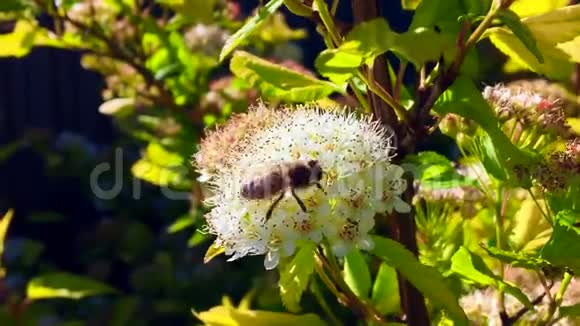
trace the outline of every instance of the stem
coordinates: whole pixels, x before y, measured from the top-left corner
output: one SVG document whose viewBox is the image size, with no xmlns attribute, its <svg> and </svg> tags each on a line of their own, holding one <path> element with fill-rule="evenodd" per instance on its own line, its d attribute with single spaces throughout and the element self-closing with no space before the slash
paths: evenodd
<svg viewBox="0 0 580 326">
<path fill-rule="evenodd" d="M 573 277 L 572 273 L 566 271 L 563 278 L 559 289 L 549 307 L 548 311 L 542 320 L 537 325 L 548 325 L 552 319 L 556 311 L 560 306 L 563 300 L 563 297 Z"/>
<path fill-rule="evenodd" d="M 320 248 L 316 252 L 316 263 L 315 267 L 319 275 L 324 275 L 321 278 L 326 285 L 330 288 L 332 292 L 355 312 L 355 314 L 363 314 L 365 319 L 365 320 L 387 325 L 388 321 L 373 306 L 357 297 L 344 280 L 339 269 L 336 261 L 332 262 L 333 258 L 329 261 Z M 331 257 L 335 256 L 329 255 Z"/>
<path fill-rule="evenodd" d="M 400 103 L 400 95 L 403 82 L 403 79 L 405 71 L 407 67 L 408 63 L 407 61 L 401 61 L 397 74 L 395 83 L 393 91 L 393 97 L 394 97 L 396 101 Z"/>
<path fill-rule="evenodd" d="M 407 112 L 403 106 L 398 102 L 380 85 L 373 80 L 371 81 L 363 72 L 359 70 L 357 76 L 368 86 L 371 91 L 377 95 L 386 103 L 394 109 L 397 116 L 400 120 L 405 121 L 409 121 Z"/>
<path fill-rule="evenodd" d="M 497 193 L 497 199 L 495 219 L 496 246 L 500 251 L 503 246 L 503 217 L 507 205 L 508 197 L 508 193 L 500 187 Z M 506 312 L 505 303 L 505 294 L 502 288 L 500 288 L 497 293 L 498 297 L 497 297 L 499 308 L 500 319 L 503 321 L 509 319 Z M 499 275 L 503 280 L 504 276 L 504 264 L 500 260 L 499 269 Z"/>
<path fill-rule="evenodd" d="M 332 310 L 329 305 L 326 301 L 317 282 L 313 280 L 311 283 L 310 289 L 318 303 L 329 319 L 332 325 L 340 326 L 342 323 L 340 320 Z"/>
</svg>

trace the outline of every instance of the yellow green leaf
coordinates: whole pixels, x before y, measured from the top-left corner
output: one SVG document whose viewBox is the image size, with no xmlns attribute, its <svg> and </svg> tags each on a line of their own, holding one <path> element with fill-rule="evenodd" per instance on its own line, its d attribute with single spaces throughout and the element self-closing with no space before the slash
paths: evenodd
<svg viewBox="0 0 580 326">
<path fill-rule="evenodd" d="M 51 35 L 46 29 L 39 27 L 35 21 L 21 20 L 16 23 L 13 31 L 10 33 L 0 35 L 0 57 L 21 57 L 27 55 L 34 46 L 52 46 L 56 47 L 60 46 L 60 42 L 51 36 Z"/>
<path fill-rule="evenodd" d="M 260 326 L 282 326 L 305 325 L 313 326 L 326 325 L 320 317 L 314 314 L 305 314 L 299 315 L 287 313 L 276 312 L 256 310 L 250 310 L 245 307 L 234 308 L 228 301 L 223 305 L 213 307 L 206 311 L 200 312 L 193 311 L 193 314 L 206 325 L 213 326 L 241 326 L 245 325 Z"/>
<path fill-rule="evenodd" d="M 27 298 L 31 300 L 57 298 L 80 299 L 89 296 L 116 293 L 117 290 L 105 284 L 92 279 L 62 272 L 56 272 L 42 275 L 34 278 L 29 281 L 27 288 Z"/>
<path fill-rule="evenodd" d="M 221 246 L 216 246 L 216 244 L 214 242 L 208 249 L 204 257 L 204 263 L 207 263 L 216 257 L 220 255 L 225 253 L 225 248 Z"/>
<path fill-rule="evenodd" d="M 567 5 L 571 1 L 567 0 L 540 0 L 542 1 L 534 0 L 516 0 L 510 7 L 510 9 L 517 13 L 520 17 L 524 17 L 542 14 Z"/>
<path fill-rule="evenodd" d="M 4 245 L 5 239 L 8 229 L 13 217 L 13 210 L 11 209 L 5 214 L 4 215 L 0 221 L 0 257 L 2 257 L 4 252 Z M 5 272 L 2 266 L 2 262 L 0 259 L 0 277 L 4 276 Z"/>
</svg>

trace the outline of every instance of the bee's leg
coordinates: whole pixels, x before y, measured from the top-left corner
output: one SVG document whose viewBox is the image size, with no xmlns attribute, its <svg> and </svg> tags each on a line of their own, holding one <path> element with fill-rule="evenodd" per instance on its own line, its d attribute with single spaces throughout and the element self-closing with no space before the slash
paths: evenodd
<svg viewBox="0 0 580 326">
<path fill-rule="evenodd" d="M 306 213 L 307 213 L 307 211 L 306 207 L 302 201 L 297 195 L 294 190 L 295 189 L 291 189 L 291 192 L 293 196 L 296 200 L 300 206 L 302 210 Z"/>
<path fill-rule="evenodd" d="M 285 194 L 283 191 L 282 193 L 272 204 L 268 210 L 266 216 L 266 221 L 268 221 L 270 219 L 274 209 L 280 201 L 281 201 Z"/>
</svg>

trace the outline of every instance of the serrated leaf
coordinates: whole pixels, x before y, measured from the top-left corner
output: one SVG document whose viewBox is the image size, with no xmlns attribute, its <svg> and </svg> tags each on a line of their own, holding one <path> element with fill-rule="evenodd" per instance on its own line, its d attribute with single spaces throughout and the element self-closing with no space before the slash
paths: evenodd
<svg viewBox="0 0 580 326">
<path fill-rule="evenodd" d="M 572 62 L 578 62 L 578 56 L 574 51 L 574 43 L 562 47 L 561 43 L 574 42 L 580 33 L 580 4 L 557 9 L 541 15 L 524 18 L 522 22 L 531 32 L 535 39 L 537 47 L 545 59 L 542 63 L 536 58 L 512 31 L 502 27 L 496 27 L 488 29 L 483 36 L 489 36 L 493 44 L 501 51 L 512 59 L 516 64 L 536 72 L 557 79 L 569 79 L 573 66 Z"/>
<path fill-rule="evenodd" d="M 467 325 L 468 321 L 464 312 L 458 303 L 458 299 L 454 293 L 448 288 L 442 276 L 435 268 L 421 264 L 413 254 L 399 243 L 393 240 L 377 236 L 373 236 L 375 245 L 371 252 L 382 259 L 386 263 L 395 268 L 416 288 L 435 305 L 445 309 L 458 325 Z"/>
<path fill-rule="evenodd" d="M 59 298 L 75 299 L 79 299 L 90 296 L 118 293 L 118 291 L 106 284 L 84 277 L 62 272 L 56 272 L 42 275 L 34 278 L 29 281 L 27 288 L 27 298 L 31 300 Z"/>
<path fill-rule="evenodd" d="M 310 76 L 293 71 L 283 66 L 272 63 L 246 52 L 240 51 L 236 51 L 231 61 L 230 68 L 233 73 L 238 77 L 247 81 L 253 87 L 257 87 L 265 98 L 273 98 L 290 102 L 303 102 L 312 101 L 326 97 L 334 92 L 343 92 L 345 91 L 332 83 L 320 80 Z"/>
<path fill-rule="evenodd" d="M 370 64 L 379 55 L 391 50 L 417 66 L 422 66 L 425 62 L 439 59 L 447 43 L 441 35 L 432 30 L 422 27 L 418 27 L 401 34 L 396 33 L 391 30 L 386 20 L 382 18 L 378 18 L 358 24 L 349 32 L 344 42 L 337 49 L 328 49 L 319 54 L 315 62 L 315 66 L 320 74 L 328 78 L 337 84 L 342 84 L 354 76 L 358 68 L 365 64 Z"/>
<path fill-rule="evenodd" d="M 371 287 L 371 275 L 366 261 L 362 253 L 358 250 L 352 250 L 345 256 L 344 267 L 344 280 L 358 297 L 363 298 L 367 298 Z"/>
<path fill-rule="evenodd" d="M 570 268 L 576 272 L 580 272 L 580 228 L 572 226 L 564 219 L 560 216 L 556 216 L 556 222 L 553 228 L 552 236 L 541 252 L 541 257 L 558 267 L 566 267 Z M 560 213 L 557 215 L 564 214 L 565 213 Z"/>
<path fill-rule="evenodd" d="M 537 46 L 534 36 L 529 28 L 521 22 L 520 17 L 514 12 L 510 10 L 500 10 L 497 15 L 501 22 L 505 24 L 513 33 L 526 47 L 536 58 L 540 63 L 544 63 L 543 57 Z"/>
<path fill-rule="evenodd" d="M 250 35 L 265 22 L 266 19 L 280 8 L 283 4 L 283 0 L 270 0 L 264 7 L 259 9 L 257 14 L 248 20 L 244 25 L 244 26 L 237 31 L 231 36 L 226 41 L 220 53 L 219 57 L 219 61 L 221 61 L 236 48 Z"/>
<path fill-rule="evenodd" d="M 538 257 L 518 252 L 503 250 L 493 247 L 487 247 L 483 246 L 482 248 L 491 256 L 503 262 L 511 265 L 514 267 L 520 267 L 533 270 L 539 270 L 542 268 L 551 266 L 551 264 L 547 261 Z"/>
<path fill-rule="evenodd" d="M 396 270 L 387 264 L 382 262 L 373 285 L 372 294 L 371 298 L 373 303 L 377 310 L 383 314 L 397 314 L 400 310 L 400 303 L 398 281 Z"/>
<path fill-rule="evenodd" d="M 434 188 L 438 189 L 465 186 L 475 186 L 478 184 L 477 180 L 459 174 L 453 165 L 451 161 L 442 155 L 431 151 L 424 151 L 414 155 L 410 155 L 406 156 L 404 165 L 405 169 L 412 172 L 416 180 L 419 180 L 421 187 L 428 188 Z"/>
<path fill-rule="evenodd" d="M 533 308 L 532 304 L 525 294 L 518 288 L 502 280 L 499 276 L 495 275 L 484 262 L 482 258 L 468 251 L 465 247 L 461 247 L 453 256 L 451 259 L 451 271 L 465 279 L 477 284 L 485 286 L 490 286 L 502 290 L 511 295 L 518 300 L 528 308 Z"/>
<path fill-rule="evenodd" d="M 289 264 L 285 266 L 280 272 L 279 288 L 282 302 L 287 309 L 292 312 L 296 312 L 300 310 L 300 301 L 303 293 L 307 287 L 311 276 L 314 271 L 315 257 L 315 245 L 313 243 L 302 245 Z"/>
<path fill-rule="evenodd" d="M 454 113 L 474 121 L 488 134 L 495 150 L 501 148 L 501 151 L 493 150 L 489 148 L 489 144 L 481 143 L 485 146 L 481 149 L 488 151 L 489 157 L 493 153 L 497 154 L 499 162 L 501 167 L 508 167 L 508 163 L 526 163 L 533 159 L 533 154 L 522 151 L 512 144 L 509 139 L 498 126 L 496 117 L 488 103 L 482 96 L 471 80 L 460 76 L 439 98 L 434 105 L 433 110 L 440 114 Z"/>
</svg>

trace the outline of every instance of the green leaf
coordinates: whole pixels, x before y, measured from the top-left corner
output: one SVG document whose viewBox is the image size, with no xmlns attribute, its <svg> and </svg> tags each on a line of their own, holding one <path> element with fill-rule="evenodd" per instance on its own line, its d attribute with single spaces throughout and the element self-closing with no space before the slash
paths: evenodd
<svg viewBox="0 0 580 326">
<path fill-rule="evenodd" d="M 362 253 L 358 250 L 353 250 L 345 257 L 344 266 L 344 277 L 345 281 L 357 296 L 361 298 L 367 298 L 371 287 L 371 275 L 366 261 Z"/>
<path fill-rule="evenodd" d="M 381 263 L 373 286 L 371 299 L 377 310 L 383 314 L 397 314 L 400 310 L 400 303 L 398 281 L 396 270 L 387 264 L 385 263 Z"/>
<path fill-rule="evenodd" d="M 4 253 L 4 246 L 6 235 L 14 214 L 14 210 L 8 210 L 4 215 L 0 221 L 0 258 L 3 257 Z M 5 275 L 5 271 L 2 265 L 2 260 L 0 260 L 0 278 L 3 278 Z"/>
<path fill-rule="evenodd" d="M 543 63 L 544 61 L 543 57 L 537 46 L 534 36 L 529 28 L 521 22 L 520 18 L 517 14 L 510 10 L 500 10 L 497 15 L 501 22 L 505 24 L 513 33 L 526 47 L 536 58 L 538 62 Z"/>
<path fill-rule="evenodd" d="M 365 64 L 371 64 L 376 57 L 391 50 L 417 66 L 421 66 L 426 62 L 439 59 L 447 43 L 441 35 L 432 30 L 422 27 L 412 29 L 402 34 L 395 33 L 390 28 L 386 20 L 382 18 L 377 18 L 357 25 L 349 33 L 339 48 L 325 50 L 316 58 L 315 65 L 320 74 L 328 78 L 337 84 L 342 84 L 355 75 L 358 68 Z"/>
<path fill-rule="evenodd" d="M 468 321 L 466 315 L 458 304 L 458 300 L 454 293 L 447 287 L 443 277 L 435 268 L 421 264 L 413 254 L 399 243 L 390 239 L 374 236 L 373 238 L 375 245 L 372 253 L 384 260 L 384 262 L 395 268 L 416 288 L 435 305 L 445 309 L 450 316 L 460 325 L 467 325 Z"/>
<path fill-rule="evenodd" d="M 533 158 L 531 153 L 522 151 L 515 146 L 503 132 L 498 125 L 496 117 L 488 103 L 482 96 L 471 80 L 460 76 L 439 98 L 434 105 L 433 110 L 440 114 L 454 113 L 474 121 L 488 134 L 494 147 L 502 151 L 492 151 L 488 144 L 482 143 L 488 154 L 497 153 L 500 165 L 504 167 L 509 166 L 508 162 L 514 164 L 529 162 Z"/>
<path fill-rule="evenodd" d="M 553 228 L 552 236 L 541 252 L 541 257 L 558 267 L 566 267 L 570 268 L 576 272 L 580 272 L 580 228 L 569 225 L 568 221 L 559 215 L 567 213 L 559 213 L 556 217 L 556 223 Z"/>
<path fill-rule="evenodd" d="M 518 252 L 503 250 L 493 247 L 488 247 L 482 246 L 483 249 L 491 256 L 503 262 L 511 265 L 514 267 L 520 267 L 533 270 L 539 270 L 542 268 L 551 266 L 551 264 L 547 261 L 538 257 Z"/>
<path fill-rule="evenodd" d="M 233 73 L 238 77 L 245 80 L 253 87 L 257 87 L 265 98 L 273 98 L 290 102 L 303 102 L 312 101 L 326 97 L 334 92 L 343 92 L 345 91 L 332 83 L 320 80 L 304 74 L 293 71 L 283 66 L 272 63 L 246 52 L 240 51 L 236 51 L 231 61 L 230 68 Z"/>
<path fill-rule="evenodd" d="M 417 7 L 422 1 L 423 0 L 401 0 L 401 3 L 402 9 L 407 10 L 415 10 Z"/>
<path fill-rule="evenodd" d="M 458 173 L 451 161 L 444 156 L 435 152 L 429 151 L 425 151 L 414 155 L 410 155 L 406 156 L 404 166 L 406 170 L 410 170 L 413 174 L 415 179 L 420 181 L 422 187 L 439 189 L 446 188 L 450 188 L 469 185 L 475 187 L 478 183 L 476 179 L 466 177 Z"/>
<path fill-rule="evenodd" d="M 63 45 L 57 40 L 49 35 L 49 31 L 39 26 L 36 21 L 20 20 L 16 24 L 13 31 L 7 34 L 0 34 L 0 44 L 3 44 L 0 48 L 0 57 L 22 57 L 27 55 L 34 46 L 50 46 L 59 47 Z"/>
<path fill-rule="evenodd" d="M 228 38 L 223 47 L 219 56 L 219 61 L 223 61 L 223 59 L 237 47 L 250 35 L 259 27 L 264 23 L 266 19 L 280 8 L 283 4 L 283 0 L 270 0 L 264 7 L 259 9 L 257 14 L 247 21 L 242 28 L 241 28 Z"/>
<path fill-rule="evenodd" d="M 280 276 L 279 285 L 281 298 L 284 305 L 290 312 L 296 312 L 300 310 L 300 300 L 304 291 L 307 287 L 311 276 L 314 270 L 315 258 L 315 245 L 311 243 L 302 246 L 292 259 L 292 261 L 280 271 Z"/>
<path fill-rule="evenodd" d="M 498 276 L 495 275 L 484 262 L 482 258 L 468 251 L 465 247 L 461 247 L 453 256 L 451 259 L 451 271 L 465 279 L 474 283 L 485 286 L 490 286 L 508 293 L 518 300 L 528 308 L 533 308 L 532 304 L 524 293 L 518 288 L 504 281 Z"/>
<path fill-rule="evenodd" d="M 195 225 L 196 220 L 194 216 L 187 214 L 185 214 L 181 216 L 170 225 L 167 229 L 167 233 L 175 233 L 183 230 L 187 228 Z"/>
<path fill-rule="evenodd" d="M 20 11 L 25 9 L 31 7 L 31 2 L 24 0 L 3 0 L 1 1 L 0 2 L 0 13 L 11 12 Z"/>
<path fill-rule="evenodd" d="M 90 296 L 118 293 L 118 291 L 106 284 L 96 281 L 92 279 L 62 272 L 57 272 L 38 276 L 29 281 L 27 288 L 27 298 L 31 300 L 59 298 L 75 299 L 79 299 Z"/>
<path fill-rule="evenodd" d="M 561 316 L 570 317 L 580 317 L 580 303 L 577 303 L 579 304 L 565 306 L 561 306 L 559 309 L 559 313 Z"/>
<path fill-rule="evenodd" d="M 530 30 L 536 41 L 537 47 L 544 57 L 544 63 L 540 62 L 528 49 L 524 43 L 509 29 L 502 27 L 489 28 L 483 36 L 489 36 L 493 44 L 501 51 L 512 59 L 517 64 L 535 72 L 557 79 L 566 79 L 571 74 L 574 62 L 578 62 L 580 57 L 574 50 L 575 39 L 580 35 L 580 4 L 557 9 L 541 15 L 525 18 L 520 21 Z M 561 45 L 567 42 L 574 42 L 567 45 Z"/>
<path fill-rule="evenodd" d="M 571 1 L 567 0 L 544 0 L 540 1 L 534 0 L 516 0 L 509 8 L 521 17 L 533 16 L 545 13 L 567 5 Z"/>
</svg>

